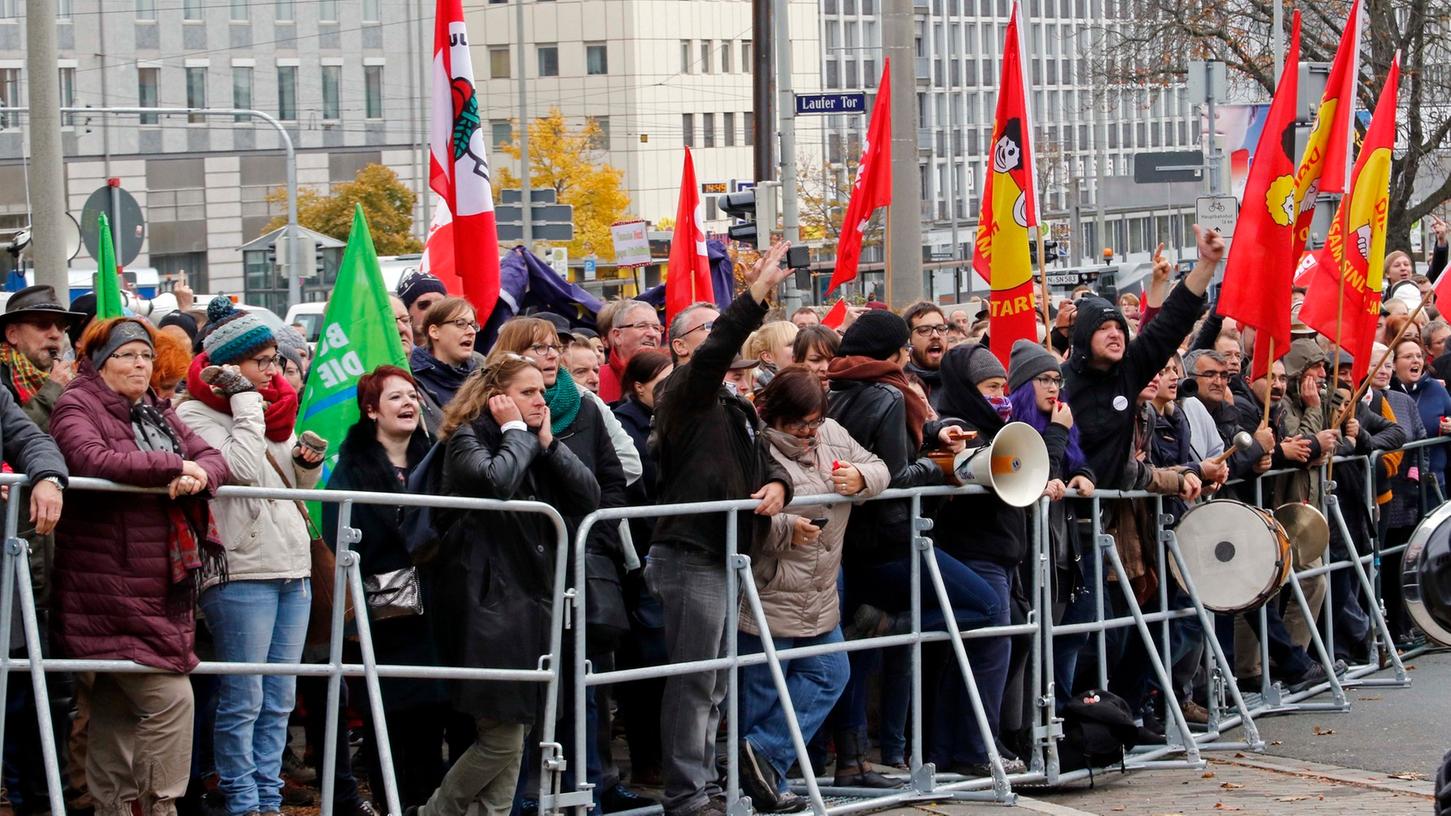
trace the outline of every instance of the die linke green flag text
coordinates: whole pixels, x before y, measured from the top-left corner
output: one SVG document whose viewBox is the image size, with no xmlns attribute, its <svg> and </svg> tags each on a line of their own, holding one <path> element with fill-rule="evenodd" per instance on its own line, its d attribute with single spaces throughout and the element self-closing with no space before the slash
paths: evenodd
<svg viewBox="0 0 1451 816">
<path fill-rule="evenodd" d="M 328 441 L 328 450 L 319 487 L 324 486 L 335 464 L 343 437 L 360 416 L 356 398 L 358 377 L 384 364 L 408 368 L 368 227 L 360 205 L 356 210 L 334 289 L 326 307 L 313 362 L 302 397 L 296 431 L 311 430 Z"/>
</svg>

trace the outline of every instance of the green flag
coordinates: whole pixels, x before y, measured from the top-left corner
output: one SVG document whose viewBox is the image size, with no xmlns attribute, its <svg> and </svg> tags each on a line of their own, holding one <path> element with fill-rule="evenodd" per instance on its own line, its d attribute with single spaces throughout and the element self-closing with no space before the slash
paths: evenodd
<svg viewBox="0 0 1451 816">
<path fill-rule="evenodd" d="M 314 357 L 301 402 L 296 429 L 299 434 L 309 429 L 327 440 L 329 449 L 319 487 L 324 486 L 336 461 L 342 439 L 360 415 L 356 399 L 358 377 L 386 363 L 408 369 L 373 244 L 361 206 L 357 207 L 333 291 L 325 309 Z"/>
<path fill-rule="evenodd" d="M 118 266 L 108 219 L 105 213 L 100 213 L 99 218 L 97 273 L 94 288 L 97 302 L 96 319 L 100 320 L 124 316 L 117 271 Z"/>
</svg>

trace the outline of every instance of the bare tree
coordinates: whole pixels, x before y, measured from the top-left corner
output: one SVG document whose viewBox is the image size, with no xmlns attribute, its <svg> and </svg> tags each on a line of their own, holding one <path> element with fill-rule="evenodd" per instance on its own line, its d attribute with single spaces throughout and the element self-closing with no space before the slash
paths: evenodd
<svg viewBox="0 0 1451 816">
<path fill-rule="evenodd" d="M 854 159 L 842 164 L 830 163 L 808 154 L 798 164 L 797 176 L 800 232 L 803 240 L 825 242 L 828 253 L 834 253 L 841 231 L 844 216 L 850 200 L 858 162 Z M 883 225 L 885 214 L 884 210 L 873 217 L 863 235 L 863 248 L 880 246 L 885 238 Z"/>
<path fill-rule="evenodd" d="M 1411 224 L 1439 210 L 1451 196 L 1451 156 L 1448 151 L 1451 128 L 1451 0 L 1364 0 L 1365 22 L 1357 85 L 1359 108 L 1373 109 L 1394 56 L 1400 52 L 1402 65 L 1397 154 L 1393 165 L 1388 223 L 1390 247 L 1408 249 Z M 1128 88 L 1182 81 L 1189 59 L 1221 60 L 1249 88 L 1268 97 L 1277 83 L 1270 42 L 1275 0 L 1106 0 L 1106 23 L 1094 31 L 1094 72 L 1111 87 Z M 1298 5 L 1302 12 L 1301 60 L 1317 62 L 1332 62 L 1351 5 L 1350 0 L 1319 0 Z M 1292 3 L 1284 0 L 1285 39 L 1289 37 Z"/>
</svg>

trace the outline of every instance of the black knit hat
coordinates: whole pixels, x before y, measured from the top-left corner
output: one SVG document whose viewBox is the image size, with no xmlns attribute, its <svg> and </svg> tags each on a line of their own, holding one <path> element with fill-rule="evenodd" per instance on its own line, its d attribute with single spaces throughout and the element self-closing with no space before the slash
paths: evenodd
<svg viewBox="0 0 1451 816">
<path fill-rule="evenodd" d="M 893 312 L 881 310 L 869 310 L 860 316 L 844 333 L 839 351 L 840 356 L 863 356 L 879 360 L 889 359 L 910 343 L 910 333 L 906 321 Z"/>
<path fill-rule="evenodd" d="M 1027 382 L 1049 371 L 1056 372 L 1060 370 L 1060 363 L 1056 357 L 1039 344 L 1027 339 L 1019 339 L 1014 344 L 1011 351 L 1008 379 L 1009 390 L 1015 390 Z"/>
</svg>

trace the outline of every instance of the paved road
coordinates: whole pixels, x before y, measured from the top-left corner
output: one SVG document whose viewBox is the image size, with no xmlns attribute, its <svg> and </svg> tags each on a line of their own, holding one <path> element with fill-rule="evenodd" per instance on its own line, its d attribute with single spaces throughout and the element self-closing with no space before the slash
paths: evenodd
<svg viewBox="0 0 1451 816">
<path fill-rule="evenodd" d="M 1444 752 L 1451 749 L 1451 696 L 1451 653 L 1438 653 L 1409 662 L 1410 688 L 1363 688 L 1346 690 L 1353 709 L 1346 713 L 1310 712 L 1257 719 L 1267 747 L 1265 754 L 1211 753 L 1207 770 L 1159 770 L 1100 776 L 1091 789 L 1086 782 L 1055 791 L 1020 790 L 1022 811 L 1067 816 L 1297 816 L 1428 816 L 1432 813 L 1431 782 Z M 992 804 L 931 803 L 894 811 L 899 814 L 939 813 L 948 816 L 979 816 L 1011 812 Z"/>
</svg>

